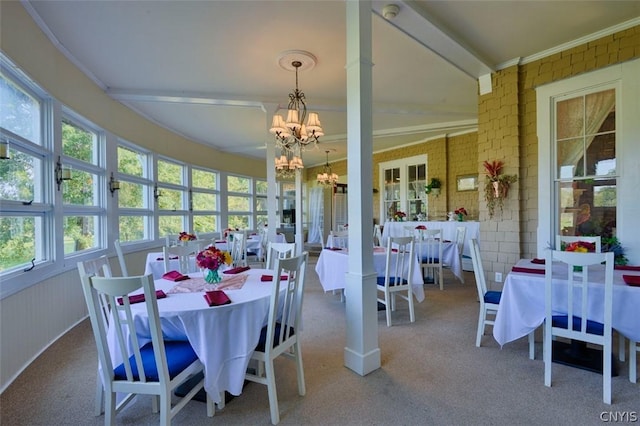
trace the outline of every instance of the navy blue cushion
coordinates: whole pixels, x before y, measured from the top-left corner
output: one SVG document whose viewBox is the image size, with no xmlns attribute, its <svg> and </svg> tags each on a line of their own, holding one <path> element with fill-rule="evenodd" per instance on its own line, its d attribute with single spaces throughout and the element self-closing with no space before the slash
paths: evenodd
<svg viewBox="0 0 640 426">
<path fill-rule="evenodd" d="M 485 303 L 499 304 L 500 303 L 501 295 L 501 291 L 487 291 L 484 296 L 484 299 Z"/>
<path fill-rule="evenodd" d="M 604 335 L 604 324 L 591 320 L 587 320 L 587 333 L 600 335 Z M 568 315 L 556 315 L 552 317 L 552 326 L 555 327 L 567 329 L 568 327 Z M 578 332 L 581 328 L 581 318 L 573 315 L 573 330 Z"/>
<path fill-rule="evenodd" d="M 377 284 L 383 286 L 385 285 L 385 278 L 384 276 L 382 277 L 377 277 Z M 390 286 L 393 286 L 396 279 L 395 277 L 390 277 Z M 407 284 L 407 283 L 406 279 L 401 279 L 401 284 Z"/>
<path fill-rule="evenodd" d="M 421 262 L 422 263 L 439 263 L 439 259 L 438 258 L 434 258 L 430 260 L 426 257 L 422 257 Z"/>
<path fill-rule="evenodd" d="M 185 341 L 164 341 L 165 351 L 170 378 L 172 379 L 179 374 L 192 363 L 198 359 L 189 342 Z M 159 377 L 153 351 L 153 347 L 151 341 L 140 349 L 143 362 L 143 368 L 147 381 L 158 381 Z M 127 380 L 124 362 L 114 369 L 115 380 Z M 140 379 L 134 356 L 130 356 L 129 361 L 135 381 Z"/>
<path fill-rule="evenodd" d="M 260 338 L 255 350 L 261 352 L 265 351 L 267 336 L 267 326 L 262 328 Z M 275 328 L 275 333 L 276 339 L 274 339 L 274 343 L 273 347 L 275 348 L 278 344 L 278 336 L 280 335 L 282 324 L 276 321 Z M 292 326 L 289 330 L 289 336 L 295 335 L 295 331 Z"/>
</svg>

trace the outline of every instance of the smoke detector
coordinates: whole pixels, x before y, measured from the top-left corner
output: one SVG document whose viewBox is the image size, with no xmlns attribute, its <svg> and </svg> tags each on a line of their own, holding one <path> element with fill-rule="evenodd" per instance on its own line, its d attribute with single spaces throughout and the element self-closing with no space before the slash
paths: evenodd
<svg viewBox="0 0 640 426">
<path fill-rule="evenodd" d="M 397 15 L 400 9 L 398 5 L 394 4 L 388 4 L 383 7 L 382 11 L 382 15 L 385 19 L 389 20 L 394 19 Z"/>
</svg>

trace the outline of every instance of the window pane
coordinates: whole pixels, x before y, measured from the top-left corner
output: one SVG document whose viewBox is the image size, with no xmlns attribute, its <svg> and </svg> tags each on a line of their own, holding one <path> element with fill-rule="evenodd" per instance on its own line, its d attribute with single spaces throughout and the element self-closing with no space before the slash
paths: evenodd
<svg viewBox="0 0 640 426">
<path fill-rule="evenodd" d="M 149 218 L 145 216 L 119 216 L 119 238 L 121 242 L 137 241 L 147 239 L 149 238 L 145 233 L 145 221 L 149 222 Z"/>
<path fill-rule="evenodd" d="M 8 200 L 28 201 L 33 200 L 40 203 L 42 200 L 42 191 L 35 191 L 36 183 L 36 179 L 40 177 L 35 174 L 40 171 L 42 167 L 42 163 L 39 159 L 16 150 L 9 150 L 10 160 L 4 160 L 0 161 L 0 198 Z"/>
<path fill-rule="evenodd" d="M 146 185 L 128 182 L 124 181 L 120 181 L 120 189 L 118 193 L 118 206 L 124 208 L 145 208 L 145 203 Z"/>
<path fill-rule="evenodd" d="M 268 185 L 266 181 L 259 180 L 257 181 L 256 182 L 256 194 L 263 195 L 267 195 Z"/>
<path fill-rule="evenodd" d="M 197 169 L 192 169 L 192 187 L 197 188 L 202 188 L 214 190 L 217 189 L 217 182 L 216 180 L 217 174 L 213 172 L 210 172 Z"/>
<path fill-rule="evenodd" d="M 562 141 L 558 141 L 557 146 L 558 177 L 562 179 L 567 179 L 578 176 L 584 176 L 584 159 L 583 138 Z"/>
<path fill-rule="evenodd" d="M 40 231 L 42 228 L 41 219 L 32 217 L 22 217 L 2 216 L 0 219 L 0 272 L 17 267 L 23 267 L 30 264 L 31 260 L 35 258 L 37 261 L 42 260 L 42 256 L 36 253 L 36 223 Z M 43 233 L 39 231 L 39 236 Z"/>
<path fill-rule="evenodd" d="M 134 151 L 123 147 L 119 146 L 117 151 L 118 163 L 118 171 L 125 174 L 142 177 L 145 169 L 146 155 Z"/>
<path fill-rule="evenodd" d="M 615 235 L 614 230 L 616 226 L 616 179 L 590 179 L 588 180 L 560 183 L 560 231 L 562 235 L 599 235 L 603 237 L 609 237 Z"/>
<path fill-rule="evenodd" d="M 96 134 L 66 120 L 64 120 L 62 124 L 62 134 L 63 152 L 68 156 L 93 164 L 97 164 L 96 145 L 97 138 Z"/>
<path fill-rule="evenodd" d="M 217 210 L 217 204 L 216 202 L 217 198 L 217 194 L 206 193 L 192 192 L 193 208 L 194 211 L 204 211 L 202 210 L 212 211 Z"/>
<path fill-rule="evenodd" d="M 95 198 L 97 193 L 95 185 L 97 181 L 97 176 L 90 173 L 78 170 L 72 170 L 72 179 L 70 180 L 63 181 L 63 202 L 66 204 L 81 205 L 88 206 L 99 205 L 98 204 Z"/>
<path fill-rule="evenodd" d="M 557 103 L 557 122 L 557 139 L 561 140 L 562 139 L 573 138 L 584 135 L 584 101 L 582 96 L 575 98 L 563 101 Z"/>
<path fill-rule="evenodd" d="M 167 236 L 168 235 L 177 237 L 181 231 L 186 231 L 183 226 L 184 220 L 183 216 L 159 216 L 159 233 L 161 237 Z"/>
<path fill-rule="evenodd" d="M 243 215 L 232 215 L 228 216 L 228 223 L 229 227 L 233 228 L 242 229 L 247 229 L 249 226 L 249 216 Z"/>
<path fill-rule="evenodd" d="M 597 176 L 616 175 L 616 161 L 615 138 L 615 132 L 594 137 L 587 151 L 587 176 Z"/>
<path fill-rule="evenodd" d="M 40 129 L 41 115 L 40 113 L 41 109 L 39 101 L 31 96 L 7 78 L 4 74 L 0 74 L 0 121 L 2 127 L 36 144 L 41 145 L 41 133 Z"/>
<path fill-rule="evenodd" d="M 256 219 L 259 226 L 263 226 L 268 224 L 268 219 L 267 215 L 262 215 L 258 214 L 260 215 L 256 215 Z"/>
<path fill-rule="evenodd" d="M 183 191 L 174 190 L 163 188 L 161 191 L 161 195 L 158 199 L 158 205 L 159 209 L 164 210 L 183 210 Z"/>
<path fill-rule="evenodd" d="M 228 210 L 237 212 L 240 211 L 250 211 L 250 197 L 230 196 L 228 198 Z"/>
<path fill-rule="evenodd" d="M 267 199 L 263 198 L 257 198 L 256 201 L 256 211 L 267 211 L 267 203 L 268 205 Z"/>
<path fill-rule="evenodd" d="M 68 254 L 83 250 L 89 249 L 97 247 L 95 233 L 98 217 L 96 216 L 64 216 L 64 253 Z"/>
<path fill-rule="evenodd" d="M 228 184 L 227 187 L 229 192 L 244 193 L 250 193 L 251 179 L 234 176 L 228 176 L 227 180 Z"/>
<path fill-rule="evenodd" d="M 194 231 L 197 233 L 203 233 L 214 232 L 219 228 L 217 226 L 218 220 L 217 216 L 213 215 L 194 215 L 193 219 L 194 223 Z"/>
<path fill-rule="evenodd" d="M 158 160 L 157 164 L 158 168 L 158 181 L 180 185 L 183 184 L 183 167 L 177 164 L 168 162 L 166 161 Z"/>
</svg>

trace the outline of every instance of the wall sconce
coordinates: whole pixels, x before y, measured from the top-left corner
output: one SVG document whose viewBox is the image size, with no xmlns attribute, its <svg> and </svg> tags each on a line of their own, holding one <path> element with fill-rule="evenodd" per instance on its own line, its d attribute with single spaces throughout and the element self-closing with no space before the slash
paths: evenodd
<svg viewBox="0 0 640 426">
<path fill-rule="evenodd" d="M 111 173 L 111 175 L 109 183 L 109 189 L 113 198 L 114 195 L 114 192 L 120 189 L 120 183 L 119 181 L 114 179 L 113 173 Z"/>
<path fill-rule="evenodd" d="M 60 187 L 62 182 L 67 180 L 71 180 L 71 168 L 63 167 L 61 161 L 61 157 L 59 156 L 56 164 L 55 171 L 55 177 L 58 191 L 60 191 Z"/>
<path fill-rule="evenodd" d="M 154 184 L 154 187 L 153 196 L 156 202 L 157 202 L 159 197 L 162 196 L 162 193 L 158 188 L 157 184 Z"/>
<path fill-rule="evenodd" d="M 9 145 L 8 141 L 4 140 L 0 140 L 0 159 L 10 159 L 9 154 Z"/>
</svg>

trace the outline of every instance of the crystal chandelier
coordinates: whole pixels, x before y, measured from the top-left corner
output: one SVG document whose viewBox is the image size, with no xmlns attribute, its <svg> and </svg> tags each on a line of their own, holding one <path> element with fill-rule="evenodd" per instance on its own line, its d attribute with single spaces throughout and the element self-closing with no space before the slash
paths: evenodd
<svg viewBox="0 0 640 426">
<path fill-rule="evenodd" d="M 300 59 L 310 59 L 311 66 L 315 64 L 315 58 L 310 54 L 306 52 L 294 51 L 296 52 L 287 52 L 296 59 L 290 61 L 290 69 L 295 69 L 296 79 L 295 91 L 289 94 L 288 112 L 286 122 L 280 114 L 273 115 L 272 125 L 269 131 L 275 136 L 276 146 L 281 152 L 280 157 L 275 159 L 275 164 L 277 171 L 289 170 L 294 172 L 298 169 L 305 168 L 300 154 L 309 146 L 316 147 L 318 140 L 324 133 L 317 113 L 309 113 L 307 118 L 307 111 L 304 92 L 300 91 L 298 87 L 298 69 L 304 65 Z M 282 57 L 281 66 L 287 57 L 286 55 Z"/>
<path fill-rule="evenodd" d="M 331 166 L 328 161 L 328 153 L 331 151 L 325 151 L 327 157 L 326 162 L 323 168 L 323 173 L 319 173 L 317 176 L 317 182 L 322 185 L 333 186 L 337 183 L 338 179 L 338 175 L 332 172 Z"/>
</svg>

